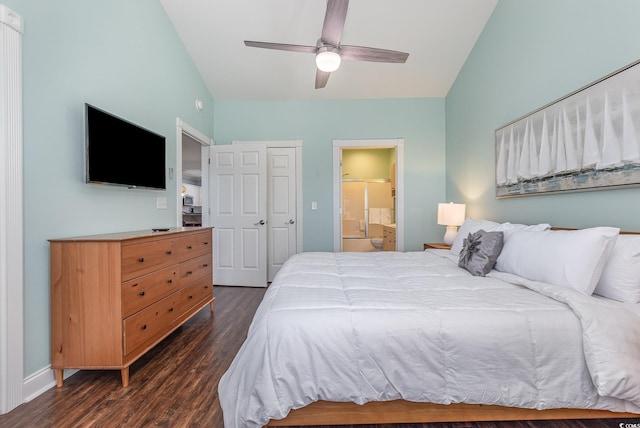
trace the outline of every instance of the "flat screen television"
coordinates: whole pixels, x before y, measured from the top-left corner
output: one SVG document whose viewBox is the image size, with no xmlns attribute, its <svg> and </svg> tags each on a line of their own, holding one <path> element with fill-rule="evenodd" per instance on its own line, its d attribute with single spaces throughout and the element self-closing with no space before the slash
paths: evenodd
<svg viewBox="0 0 640 428">
<path fill-rule="evenodd" d="M 166 170 L 165 137 L 150 131 L 123 119 L 85 103 L 86 165 L 86 182 L 91 183 L 106 184 L 147 189 L 166 189 Z"/>
</svg>

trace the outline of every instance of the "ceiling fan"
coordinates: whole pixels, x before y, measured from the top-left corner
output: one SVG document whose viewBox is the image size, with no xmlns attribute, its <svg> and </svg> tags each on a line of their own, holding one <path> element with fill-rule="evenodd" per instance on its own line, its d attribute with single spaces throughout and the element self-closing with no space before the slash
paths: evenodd
<svg viewBox="0 0 640 428">
<path fill-rule="evenodd" d="M 408 53 L 390 50 L 367 47 L 341 45 L 340 41 L 345 22 L 349 0 L 327 0 L 327 7 L 321 37 L 318 41 L 316 46 L 311 46 L 251 41 L 244 40 L 245 46 L 315 54 L 317 67 L 315 83 L 315 89 L 324 88 L 332 72 L 338 69 L 342 60 L 349 60 L 394 63 L 405 63 L 409 55 Z"/>
</svg>

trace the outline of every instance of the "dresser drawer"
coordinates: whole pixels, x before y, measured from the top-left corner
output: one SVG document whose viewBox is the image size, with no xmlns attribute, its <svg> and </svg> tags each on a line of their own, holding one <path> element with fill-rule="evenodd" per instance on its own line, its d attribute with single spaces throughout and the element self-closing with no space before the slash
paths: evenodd
<svg viewBox="0 0 640 428">
<path fill-rule="evenodd" d="M 207 230 L 201 232 L 187 235 L 176 240 L 176 247 L 180 260 L 187 260 L 191 258 L 211 252 L 212 245 L 211 234 L 211 230 Z"/>
<path fill-rule="evenodd" d="M 388 243 L 395 244 L 396 240 L 396 229 L 394 228 L 388 227 L 384 227 L 383 230 L 383 241 Z"/>
<path fill-rule="evenodd" d="M 180 264 L 179 272 L 180 286 L 183 287 L 189 285 L 203 277 L 211 273 L 212 265 L 212 261 L 211 254 L 206 254 L 187 261 Z"/>
<path fill-rule="evenodd" d="M 188 286 L 183 288 L 180 292 L 179 314 L 182 314 L 186 312 L 198 303 L 207 298 L 212 298 L 213 294 L 212 279 L 212 275 L 207 275 Z"/>
<path fill-rule="evenodd" d="M 124 355 L 128 354 L 165 331 L 168 325 L 179 315 L 180 292 L 176 292 L 123 320 L 124 340 Z"/>
<path fill-rule="evenodd" d="M 164 297 L 178 290 L 178 268 L 175 264 L 174 266 L 127 281 L 122 284 L 123 317 L 126 317 L 146 307 Z"/>
<path fill-rule="evenodd" d="M 174 247 L 174 240 L 170 239 L 159 240 L 122 246 L 122 282 L 130 279 L 176 263 L 180 260 Z"/>
</svg>

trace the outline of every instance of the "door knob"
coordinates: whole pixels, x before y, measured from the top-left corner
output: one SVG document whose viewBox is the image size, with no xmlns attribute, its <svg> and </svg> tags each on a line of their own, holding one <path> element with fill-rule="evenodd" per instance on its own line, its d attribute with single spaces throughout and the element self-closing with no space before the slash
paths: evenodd
<svg viewBox="0 0 640 428">
<path fill-rule="evenodd" d="M 284 223 L 286 224 L 293 224 L 296 222 L 292 219 L 291 219 L 287 222 Z"/>
<path fill-rule="evenodd" d="M 259 222 L 253 224 L 257 226 L 258 225 L 264 225 L 265 223 L 265 221 L 264 220 L 260 220 Z"/>
</svg>

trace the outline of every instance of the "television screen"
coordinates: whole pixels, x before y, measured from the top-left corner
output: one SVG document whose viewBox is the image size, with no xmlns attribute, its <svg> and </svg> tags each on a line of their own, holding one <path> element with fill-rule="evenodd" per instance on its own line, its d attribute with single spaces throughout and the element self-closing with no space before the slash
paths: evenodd
<svg viewBox="0 0 640 428">
<path fill-rule="evenodd" d="M 165 160 L 165 137 L 152 132 L 90 105 L 86 104 L 85 118 L 86 134 L 86 179 L 88 183 L 108 184 L 126 186 L 132 188 L 166 189 Z"/>
</svg>

